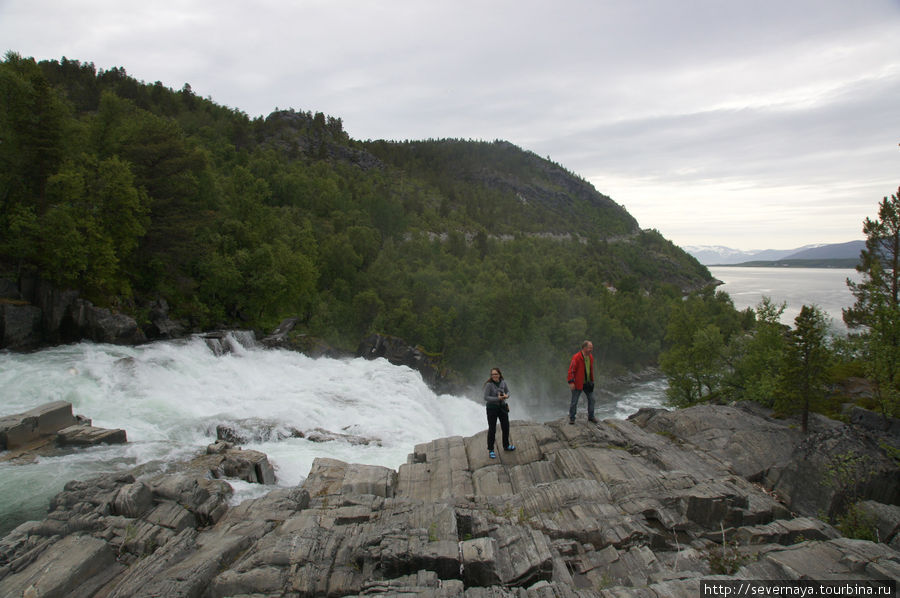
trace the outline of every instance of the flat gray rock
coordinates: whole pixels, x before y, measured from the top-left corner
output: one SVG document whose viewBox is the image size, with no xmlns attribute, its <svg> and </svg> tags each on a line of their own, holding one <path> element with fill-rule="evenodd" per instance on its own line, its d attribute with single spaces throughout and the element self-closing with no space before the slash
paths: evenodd
<svg viewBox="0 0 900 598">
<path fill-rule="evenodd" d="M 24 524 L 0 541 L 0 595 L 141 596 L 397 596 L 673 598 L 703 596 L 702 579 L 833 579 L 876 580 L 900 578 L 900 553 L 888 544 L 843 538 L 835 528 L 814 516 L 793 514 L 788 504 L 799 504 L 813 491 L 839 497 L 841 490 L 815 486 L 783 499 L 784 481 L 766 489 L 761 482 L 867 443 L 840 423 L 818 423 L 822 452 L 760 414 L 726 406 L 692 410 L 643 412 L 632 420 L 570 425 L 564 420 L 542 424 L 512 422 L 518 450 L 488 458 L 484 434 L 438 439 L 414 447 L 406 463 L 396 469 L 316 458 L 306 480 L 297 488 L 274 488 L 262 497 L 231 506 L 228 475 L 266 483 L 265 455 L 218 442 L 207 453 L 169 473 L 150 477 L 116 474 L 67 484 L 44 521 Z M 883 533 L 896 538 L 899 497 L 891 484 L 855 486 Z M 758 447 L 759 453 L 744 459 L 735 443 Z M 767 458 L 763 445 L 781 437 Z"/>
</svg>

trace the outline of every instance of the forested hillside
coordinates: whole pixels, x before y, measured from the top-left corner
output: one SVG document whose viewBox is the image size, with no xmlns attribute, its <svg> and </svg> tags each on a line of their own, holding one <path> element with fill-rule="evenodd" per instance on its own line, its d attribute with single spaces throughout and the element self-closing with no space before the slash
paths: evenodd
<svg viewBox="0 0 900 598">
<path fill-rule="evenodd" d="M 434 140 L 410 142 L 356 141 L 344 129 L 340 118 L 288 109 L 257 119 L 195 95 L 187 84 L 179 91 L 134 80 L 121 68 L 98 72 L 92 64 L 69 60 L 39 62 L 10 53 L 0 67 L 0 264 L 4 277 L 39 276 L 80 292 L 93 302 L 144 318 L 151 302 L 162 297 L 195 330 L 234 325 L 268 330 L 286 316 L 301 316 L 301 331 L 337 346 L 352 347 L 370 331 L 398 335 L 444 357 L 446 365 L 471 375 L 498 364 L 560 378 L 568 357 L 585 337 L 594 340 L 596 352 L 608 370 L 641 367 L 658 359 L 670 306 L 687 291 L 710 282 L 707 269 L 654 231 L 643 231 L 621 206 L 560 166 L 505 142 Z"/>
</svg>

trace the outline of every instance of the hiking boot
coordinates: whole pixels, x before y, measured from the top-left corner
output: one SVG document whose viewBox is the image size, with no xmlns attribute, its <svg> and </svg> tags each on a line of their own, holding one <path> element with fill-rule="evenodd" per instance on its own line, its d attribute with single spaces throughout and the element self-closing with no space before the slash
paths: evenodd
<svg viewBox="0 0 900 598">
<path fill-rule="evenodd" d="M 489 450 L 489 456 L 491 459 L 495 459 L 496 457 L 496 455 L 495 451 L 491 450 L 490 452 Z"/>
<path fill-rule="evenodd" d="M 509 445 L 503 448 L 506 451 L 515 451 L 516 449 L 517 448 L 513 445 Z"/>
</svg>

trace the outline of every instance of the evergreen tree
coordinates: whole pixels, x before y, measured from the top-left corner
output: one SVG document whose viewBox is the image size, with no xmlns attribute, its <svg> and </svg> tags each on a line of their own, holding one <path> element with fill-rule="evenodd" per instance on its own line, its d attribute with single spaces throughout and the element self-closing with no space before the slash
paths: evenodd
<svg viewBox="0 0 900 598">
<path fill-rule="evenodd" d="M 858 284 L 848 279 L 847 284 L 856 298 L 855 306 L 844 311 L 844 321 L 852 328 L 861 329 L 865 347 L 864 352 L 867 375 L 874 381 L 876 388 L 876 398 L 884 415 L 896 415 L 900 409 L 900 303 L 898 299 L 898 281 L 900 277 L 900 190 L 889 198 L 885 197 L 879 205 L 878 219 L 874 220 L 867 218 L 864 222 L 863 231 L 866 235 L 866 247 L 862 252 L 857 270 L 863 277 Z"/>
<path fill-rule="evenodd" d="M 801 412 L 802 433 L 807 434 L 809 412 L 815 402 L 824 398 L 826 387 L 828 369 L 832 361 L 832 352 L 827 343 L 828 324 L 824 312 L 818 307 L 804 305 L 795 320 L 795 329 L 791 331 L 779 382 L 776 407 L 785 412 Z"/>
<path fill-rule="evenodd" d="M 532 383 L 557 377 L 575 343 L 593 337 L 601 368 L 611 373 L 656 364 L 672 306 L 681 305 L 682 290 L 710 283 L 709 271 L 655 232 L 643 232 L 623 208 L 559 166 L 505 142 L 438 140 L 415 142 L 353 141 L 340 120 L 321 113 L 286 111 L 255 120 L 196 95 L 187 83 L 179 90 L 137 82 L 120 67 L 98 72 L 92 64 L 69 60 L 41 62 L 11 54 L 0 65 L 0 275 L 11 278 L 39 276 L 78 290 L 98 305 L 115 307 L 140 319 L 148 304 L 165 297 L 173 315 L 195 329 L 236 325 L 269 328 L 286 316 L 299 316 L 304 332 L 343 349 L 356 347 L 361 334 L 377 331 L 398 336 L 429 351 L 442 351 L 445 366 L 458 371 L 481 371 L 486 361 L 525 364 Z M 736 311 L 711 293 L 692 317 L 703 333 L 696 338 L 699 356 L 717 354 L 735 331 Z M 707 363 L 701 382 L 704 396 L 721 387 L 721 376 Z"/>
</svg>

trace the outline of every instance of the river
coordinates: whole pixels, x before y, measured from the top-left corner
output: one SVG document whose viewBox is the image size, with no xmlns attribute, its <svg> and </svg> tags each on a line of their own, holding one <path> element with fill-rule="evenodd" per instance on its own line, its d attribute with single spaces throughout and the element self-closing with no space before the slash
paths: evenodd
<svg viewBox="0 0 900 598">
<path fill-rule="evenodd" d="M 430 390 L 416 371 L 383 360 L 312 358 L 292 351 L 263 349 L 239 335 L 227 338 L 231 352 L 217 355 L 201 337 L 132 347 L 84 343 L 61 346 L 27 354 L 0 353 L 0 387 L 4 388 L 0 416 L 18 413 L 50 401 L 63 400 L 73 404 L 75 413 L 91 418 L 96 427 L 125 429 L 129 443 L 76 450 L 25 465 L 0 463 L 0 536 L 22 521 L 44 517 L 50 500 L 68 480 L 144 465 L 147 472 L 162 471 L 168 463 L 193 457 L 216 439 L 216 426 L 223 423 L 239 430 L 271 428 L 269 436 L 242 445 L 266 453 L 274 466 L 279 486 L 293 486 L 303 481 L 316 457 L 331 457 L 349 462 L 399 467 L 418 443 L 455 435 L 470 436 L 486 428 L 485 411 L 479 396 L 439 395 Z M 666 383 L 657 378 L 622 387 L 614 398 L 609 395 L 598 397 L 597 417 L 626 417 L 642 406 L 659 406 Z M 561 389 L 558 404 L 528 408 L 527 389 L 517 389 L 512 380 L 512 418 L 541 421 L 563 417 L 568 407 L 568 389 Z M 307 434 L 316 428 L 344 436 L 322 443 L 289 435 L 296 429 Z M 234 481 L 235 502 L 267 491 L 264 487 Z M 368 445 L 351 442 L 347 436 L 369 440 Z"/>
<path fill-rule="evenodd" d="M 162 471 L 168 463 L 197 455 L 214 440 L 218 423 L 238 428 L 271 427 L 272 435 L 242 445 L 266 453 L 274 466 L 280 487 L 300 484 L 316 457 L 330 457 L 350 462 L 399 467 L 418 443 L 454 435 L 470 436 L 486 428 L 484 409 L 475 390 L 472 396 L 439 395 L 430 390 L 417 372 L 382 360 L 311 358 L 294 352 L 259 348 L 242 336 L 228 338 L 231 351 L 223 355 L 213 351 L 201 337 L 129 347 L 83 343 L 62 346 L 26 354 L 0 353 L 0 388 L 4 388 L 0 416 L 21 412 L 46 402 L 64 400 L 73 403 L 75 413 L 91 418 L 97 427 L 126 429 L 129 443 L 73 451 L 25 465 L 0 464 L 0 535 L 25 520 L 42 518 L 51 499 L 68 480 L 144 465 L 146 472 Z M 784 319 L 789 325 L 804 303 L 816 303 L 840 322 L 840 309 L 853 303 L 843 279 L 856 271 L 718 267 L 710 269 L 740 309 L 755 306 L 764 294 L 789 304 Z M 664 399 L 665 379 L 654 378 L 620 386 L 612 393 L 597 393 L 598 418 L 624 418 L 643 407 L 660 406 Z M 568 391 L 563 387 L 557 400 L 535 401 L 511 379 L 513 419 L 541 421 L 563 417 L 568 409 Z M 317 429 L 370 440 L 367 446 L 339 438 L 324 443 L 288 436 L 294 428 L 305 433 Z M 265 492 L 267 488 L 235 481 L 235 502 Z M 584 418 L 583 398 L 578 415 Z"/>
</svg>

